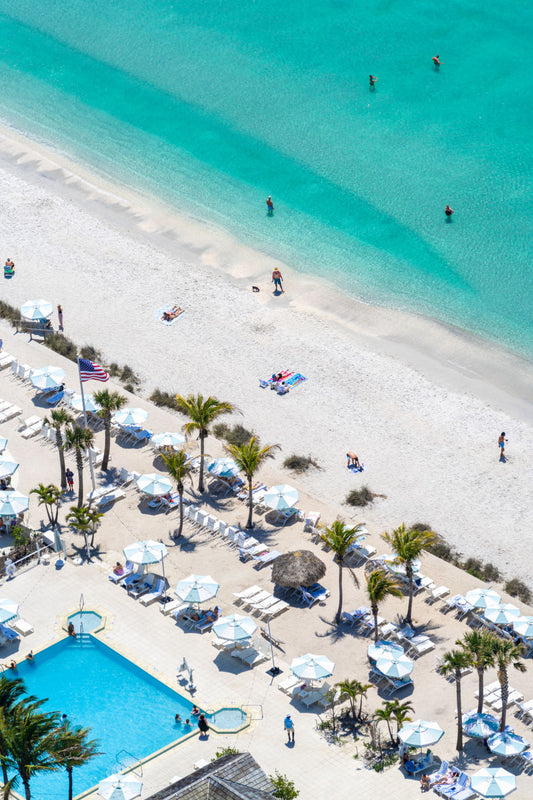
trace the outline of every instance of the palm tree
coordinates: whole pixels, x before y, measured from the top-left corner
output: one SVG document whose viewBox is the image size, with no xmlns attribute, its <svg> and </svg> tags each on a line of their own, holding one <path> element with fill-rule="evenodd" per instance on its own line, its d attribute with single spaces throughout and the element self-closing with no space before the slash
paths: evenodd
<svg viewBox="0 0 533 800">
<path fill-rule="evenodd" d="M 93 547 L 94 545 L 94 538 L 97 530 L 99 526 L 99 522 L 104 515 L 103 512 L 100 512 L 95 509 L 91 508 L 87 508 L 87 515 L 90 525 L 91 539 L 90 546 Z"/>
<path fill-rule="evenodd" d="M 401 597 L 403 594 L 396 579 L 392 575 L 388 574 L 382 569 L 377 569 L 366 575 L 367 589 L 367 593 L 371 609 L 374 619 L 374 639 L 376 643 L 379 637 L 378 628 L 378 613 L 379 605 L 389 596 Z"/>
<path fill-rule="evenodd" d="M 57 748 L 57 756 L 61 764 L 66 770 L 68 777 L 68 800 L 72 800 L 73 796 L 73 771 L 75 767 L 82 766 L 92 758 L 99 754 L 97 751 L 97 741 L 88 739 L 90 729 L 78 727 L 71 727 L 69 723 L 62 725 L 57 733 L 58 737 Z"/>
<path fill-rule="evenodd" d="M 200 467 L 198 488 L 199 492 L 204 492 L 204 441 L 209 433 L 209 425 L 218 417 L 224 414 L 231 413 L 235 410 L 231 403 L 219 400 L 212 396 L 205 398 L 201 394 L 195 395 L 189 394 L 186 398 L 180 395 L 176 395 L 176 406 L 177 410 L 189 417 L 190 421 L 183 426 L 187 435 L 197 430 L 200 441 Z"/>
<path fill-rule="evenodd" d="M 273 458 L 273 453 L 281 447 L 278 444 L 268 445 L 261 449 L 259 439 L 253 435 L 248 442 L 241 445 L 233 444 L 225 445 L 225 449 L 235 462 L 241 472 L 245 474 L 248 484 L 249 495 L 248 499 L 249 513 L 246 528 L 252 528 L 253 524 L 252 520 L 253 516 L 253 495 L 252 488 L 253 476 L 264 462 L 269 458 Z"/>
<path fill-rule="evenodd" d="M 409 529 L 407 531 L 403 523 L 390 534 L 386 531 L 382 536 L 385 541 L 391 546 L 396 555 L 396 563 L 400 565 L 404 566 L 408 582 L 409 590 L 409 594 L 408 609 L 405 621 L 410 624 L 412 620 L 412 609 L 414 590 L 414 578 L 413 562 L 418 559 L 423 550 L 434 542 L 436 538 L 436 534 L 429 530 Z"/>
<path fill-rule="evenodd" d="M 182 449 L 174 452 L 160 454 L 170 475 L 175 480 L 179 498 L 179 503 L 180 519 L 179 523 L 178 536 L 182 535 L 183 524 L 184 520 L 183 498 L 184 488 L 184 480 L 192 474 L 192 466 L 188 460 L 186 452 Z"/>
<path fill-rule="evenodd" d="M 31 490 L 30 493 L 35 493 L 38 497 L 38 504 L 45 506 L 49 522 L 52 527 L 57 524 L 60 501 L 62 494 L 59 488 L 52 484 L 46 486 L 43 484 L 39 484 L 37 488 Z"/>
<path fill-rule="evenodd" d="M 59 717 L 57 713 L 46 713 L 39 710 L 45 701 L 36 701 L 30 704 L 22 701 L 13 708 L 10 717 L 10 724 L 5 733 L 7 746 L 9 754 L 9 766 L 17 772 L 23 786 L 26 800 L 31 800 L 30 780 L 34 775 L 44 772 L 58 771 L 61 767 L 60 755 L 58 748 L 60 741 L 58 735 Z"/>
<path fill-rule="evenodd" d="M 358 681 L 354 680 L 346 679 L 338 683 L 337 683 L 341 696 L 347 697 L 349 699 L 352 716 L 355 720 L 356 716 L 356 712 L 355 701 L 358 695 Z"/>
<path fill-rule="evenodd" d="M 394 700 L 390 701 L 391 713 L 395 720 L 397 725 L 397 731 L 396 729 L 397 737 L 401 727 L 407 722 L 411 721 L 410 713 L 412 713 L 413 709 L 412 705 L 407 701 L 401 702 L 396 698 Z"/>
<path fill-rule="evenodd" d="M 390 741 L 393 746 L 395 742 L 391 726 L 391 720 L 393 716 L 393 712 L 391 703 L 384 701 L 383 707 L 375 710 L 373 718 L 379 722 L 381 721 L 385 721 L 387 725 Z"/>
<path fill-rule="evenodd" d="M 478 705 L 477 712 L 482 714 L 483 708 L 484 678 L 484 672 L 490 667 L 494 666 L 494 648 L 495 638 L 494 634 L 487 630 L 473 630 L 468 632 L 464 635 L 462 640 L 457 640 L 456 644 L 466 652 L 472 666 L 478 672 Z"/>
<path fill-rule="evenodd" d="M 456 748 L 460 753 L 463 749 L 462 724 L 461 682 L 462 674 L 462 670 L 470 666 L 470 658 L 468 653 L 463 650 L 453 650 L 448 652 L 444 655 L 441 667 L 441 673 L 446 676 L 450 674 L 453 675 L 456 687 L 457 721 L 457 737 Z"/>
<path fill-rule="evenodd" d="M 515 669 L 521 672 L 526 672 L 526 667 L 522 659 L 524 652 L 524 648 L 522 644 L 518 644 L 510 640 L 502 640 L 495 637 L 493 645 L 493 653 L 497 669 L 497 676 L 501 688 L 502 710 L 500 721 L 500 731 L 504 731 L 506 724 L 506 715 L 509 689 L 508 674 L 508 667 L 511 666 Z"/>
<path fill-rule="evenodd" d="M 345 564 L 345 560 L 351 546 L 357 539 L 362 525 L 359 524 L 352 528 L 348 528 L 344 522 L 340 520 L 336 520 L 326 530 L 321 536 L 322 541 L 328 545 L 334 552 L 337 559 L 339 570 L 339 602 L 337 611 L 335 617 L 335 621 L 338 625 L 341 621 L 343 600 L 343 568 Z M 356 575 L 350 570 L 355 582 L 357 583 Z"/>
<path fill-rule="evenodd" d="M 24 683 L 21 678 L 11 679 L 3 677 L 0 680 L 0 761 L 2 772 L 2 782 L 5 788 L 9 781 L 8 769 L 7 766 L 9 753 L 5 733 L 9 729 L 11 712 L 14 707 L 20 700 L 25 691 Z"/>
<path fill-rule="evenodd" d="M 106 471 L 108 467 L 111 439 L 111 419 L 114 413 L 124 406 L 127 402 L 127 398 L 117 392 L 110 392 L 108 388 L 94 393 L 94 399 L 95 403 L 101 406 L 101 410 L 96 413 L 103 419 L 105 437 L 104 452 L 101 467 L 101 471 Z"/>
<path fill-rule="evenodd" d="M 88 536 L 92 528 L 92 521 L 91 514 L 88 508 L 84 506 L 80 507 L 71 506 L 70 511 L 66 517 L 67 523 L 78 533 L 83 534 L 85 541 L 85 545 L 88 561 L 90 558 L 90 548 Z"/>
<path fill-rule="evenodd" d="M 66 490 L 67 486 L 65 471 L 65 464 L 63 443 L 62 428 L 68 424 L 72 424 L 73 420 L 70 414 L 64 409 L 59 408 L 51 410 L 50 417 L 45 417 L 44 422 L 54 428 L 56 432 L 56 444 L 59 456 L 60 467 L 61 485 L 62 492 Z"/>
<path fill-rule="evenodd" d="M 81 508 L 83 504 L 83 451 L 92 446 L 94 439 L 94 435 L 91 429 L 75 425 L 65 429 L 65 441 L 63 446 L 65 450 L 69 450 L 73 449 L 75 453 L 78 476 L 78 508 Z"/>
</svg>

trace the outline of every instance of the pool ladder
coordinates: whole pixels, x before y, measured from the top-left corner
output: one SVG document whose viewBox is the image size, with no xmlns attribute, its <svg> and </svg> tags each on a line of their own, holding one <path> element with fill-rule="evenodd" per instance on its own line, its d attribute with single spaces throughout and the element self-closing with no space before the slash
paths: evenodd
<svg viewBox="0 0 533 800">
<path fill-rule="evenodd" d="M 126 769 L 130 770 L 135 774 L 142 778 L 143 774 L 143 769 L 142 762 L 132 754 L 130 752 L 123 749 L 116 754 L 116 764 L 121 767 L 119 771 Z M 122 757 L 127 756 L 127 760 Z"/>
</svg>

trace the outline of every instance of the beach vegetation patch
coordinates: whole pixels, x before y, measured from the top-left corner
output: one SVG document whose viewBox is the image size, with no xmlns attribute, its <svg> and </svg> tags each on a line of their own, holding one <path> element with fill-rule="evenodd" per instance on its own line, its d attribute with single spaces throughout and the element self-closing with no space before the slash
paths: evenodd
<svg viewBox="0 0 533 800">
<path fill-rule="evenodd" d="M 251 438 L 255 435 L 253 431 L 249 431 L 243 426 L 239 424 L 230 426 L 225 423 L 218 423 L 213 428 L 213 433 L 216 438 L 225 440 L 229 445 L 233 445 L 239 447 L 248 444 Z"/>
<path fill-rule="evenodd" d="M 316 469 L 321 469 L 320 465 L 310 456 L 303 456 L 292 454 L 283 462 L 283 466 L 297 474 L 302 474 L 312 467 Z"/>
<path fill-rule="evenodd" d="M 365 485 L 358 489 L 354 489 L 349 492 L 345 499 L 345 503 L 352 506 L 362 507 L 371 504 L 375 498 L 380 497 L 385 498 L 386 495 L 374 493 Z"/>
<path fill-rule="evenodd" d="M 57 353 L 67 358 L 72 361 L 77 362 L 78 355 L 77 354 L 77 348 L 74 342 L 60 333 L 55 332 L 46 336 L 44 342 L 45 346 Z"/>
<path fill-rule="evenodd" d="M 20 321 L 20 310 L 13 306 L 3 301 L 0 301 L 0 317 L 9 321 L 13 327 L 16 323 L 16 322 Z"/>
<path fill-rule="evenodd" d="M 532 592 L 524 582 L 517 578 L 513 578 L 504 583 L 504 590 L 513 597 L 518 597 L 523 602 L 529 604 L 533 598 Z"/>
<path fill-rule="evenodd" d="M 276 771 L 274 775 L 270 775 L 269 777 L 274 787 L 273 797 L 283 800 L 293 800 L 299 796 L 300 792 L 295 787 L 295 783 L 285 776 Z"/>
<path fill-rule="evenodd" d="M 128 365 L 121 366 L 115 362 L 113 362 L 108 366 L 106 367 L 111 377 L 116 377 L 125 385 L 124 387 L 129 391 L 133 391 L 133 389 L 128 389 L 125 383 L 133 386 L 137 386 L 141 383 L 140 379 L 131 367 Z"/>
<path fill-rule="evenodd" d="M 216 751 L 215 756 L 211 761 L 214 761 L 220 758 L 230 755 L 235 755 L 240 754 L 240 751 L 236 748 L 228 746 Z"/>
<path fill-rule="evenodd" d="M 81 358 L 99 362 L 103 359 L 100 351 L 91 345 L 84 345 L 80 350 L 79 354 Z"/>
<path fill-rule="evenodd" d="M 159 389 L 155 389 L 150 396 L 150 401 L 155 405 L 159 407 L 165 407 L 169 408 L 173 410 L 178 410 L 176 403 L 176 397 L 175 393 L 170 393 Z"/>
</svg>

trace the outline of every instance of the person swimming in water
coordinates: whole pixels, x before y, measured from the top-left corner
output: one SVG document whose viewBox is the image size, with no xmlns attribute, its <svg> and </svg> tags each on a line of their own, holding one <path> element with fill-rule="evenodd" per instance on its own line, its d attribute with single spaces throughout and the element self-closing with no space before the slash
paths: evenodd
<svg viewBox="0 0 533 800">
<path fill-rule="evenodd" d="M 369 79 L 369 83 L 370 87 L 374 87 L 375 83 L 379 80 L 378 79 L 377 77 L 370 74 Z"/>
<path fill-rule="evenodd" d="M 447 217 L 451 217 L 452 216 L 454 212 L 452 208 L 447 204 L 445 210 L 445 214 Z"/>
<path fill-rule="evenodd" d="M 437 55 L 432 58 L 432 59 L 434 66 L 438 69 L 440 66 L 441 64 L 438 53 Z"/>
</svg>

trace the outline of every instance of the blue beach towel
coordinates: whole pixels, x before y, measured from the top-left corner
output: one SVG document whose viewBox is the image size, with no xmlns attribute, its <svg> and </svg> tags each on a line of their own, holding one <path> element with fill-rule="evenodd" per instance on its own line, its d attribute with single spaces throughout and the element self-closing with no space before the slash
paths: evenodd
<svg viewBox="0 0 533 800">
<path fill-rule="evenodd" d="M 180 315 L 171 320 L 165 320 L 162 318 L 164 313 L 168 313 L 171 311 L 175 304 L 169 304 L 164 307 L 160 308 L 156 313 L 159 322 L 166 326 L 170 326 L 174 324 L 186 311 L 182 311 Z"/>
<path fill-rule="evenodd" d="M 307 380 L 305 376 L 300 373 L 296 373 L 283 381 L 284 385 L 288 387 L 295 387 L 300 383 Z"/>
</svg>

